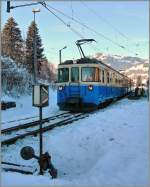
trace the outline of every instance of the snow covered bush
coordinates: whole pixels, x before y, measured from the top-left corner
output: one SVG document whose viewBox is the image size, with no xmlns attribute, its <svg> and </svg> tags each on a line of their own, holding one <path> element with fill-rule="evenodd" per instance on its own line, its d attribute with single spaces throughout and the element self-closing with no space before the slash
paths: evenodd
<svg viewBox="0 0 150 187">
<path fill-rule="evenodd" d="M 8 96 L 18 97 L 21 95 L 25 95 L 30 93 L 31 91 L 31 82 L 32 78 L 31 76 L 25 68 L 21 67 L 18 68 L 16 65 L 15 61 L 14 61 L 8 57 L 1 57 L 1 69 L 2 67 L 1 75 L 2 93 L 3 94 L 10 95 Z"/>
</svg>

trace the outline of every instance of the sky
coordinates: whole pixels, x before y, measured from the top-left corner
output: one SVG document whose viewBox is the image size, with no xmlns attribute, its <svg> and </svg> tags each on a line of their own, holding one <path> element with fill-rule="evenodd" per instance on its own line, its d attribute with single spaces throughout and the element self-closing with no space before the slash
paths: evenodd
<svg viewBox="0 0 150 187">
<path fill-rule="evenodd" d="M 49 61 L 58 64 L 59 62 L 59 50 L 66 46 L 68 47 L 62 51 L 62 61 L 69 59 L 73 59 L 80 58 L 79 52 L 75 42 L 83 37 L 86 38 L 92 38 L 96 40 L 96 42 L 90 43 L 83 46 L 84 51 L 86 56 L 93 55 L 98 52 L 112 55 L 135 56 L 148 59 L 149 55 L 149 12 L 149 8 L 148 1 L 83 1 L 46 1 L 46 4 L 58 10 L 67 15 L 73 19 L 69 19 L 61 14 L 53 10 L 49 7 L 58 17 L 55 16 L 41 5 L 37 5 L 12 9 L 10 13 L 6 13 L 6 1 L 2 1 L 2 28 L 7 21 L 9 17 L 13 16 L 21 30 L 23 39 L 26 39 L 27 30 L 33 19 L 33 15 L 32 8 L 40 8 L 40 12 L 36 14 L 36 22 L 38 26 L 40 36 L 41 36 L 45 54 Z M 15 6 L 33 2 L 36 1 L 12 1 L 10 6 Z M 75 19 L 83 24 L 81 25 L 76 23 L 72 20 Z M 70 27 L 65 25 L 70 25 L 72 29 L 70 31 Z M 83 23 L 85 26 L 84 28 Z"/>
</svg>

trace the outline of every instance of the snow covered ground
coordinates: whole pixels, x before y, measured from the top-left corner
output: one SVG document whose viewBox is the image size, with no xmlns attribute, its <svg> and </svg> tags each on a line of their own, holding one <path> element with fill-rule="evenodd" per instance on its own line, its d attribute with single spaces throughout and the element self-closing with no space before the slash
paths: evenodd
<svg viewBox="0 0 150 187">
<path fill-rule="evenodd" d="M 2 186 L 19 186 L 23 185 L 27 186 L 62 185 L 81 185 L 104 186 L 102 185 L 114 186 L 118 185 L 125 186 L 148 186 L 149 178 L 149 143 L 148 108 L 148 101 L 145 99 L 135 101 L 126 99 L 123 99 L 108 107 L 90 115 L 89 117 L 73 123 L 67 126 L 57 128 L 49 132 L 44 133 L 44 152 L 47 151 L 52 155 L 52 162 L 58 171 L 58 179 L 52 179 L 46 172 L 45 176 L 38 176 L 38 171 L 33 175 L 26 175 L 8 172 L 2 172 Z M 38 168 L 37 161 L 33 159 L 26 161 L 21 158 L 19 153 L 21 148 L 27 145 L 32 146 L 35 150 L 36 154 L 38 154 L 39 142 L 39 137 L 29 137 L 23 140 L 22 140 L 11 146 L 2 148 L 2 160 L 19 164 L 27 165 L 31 165 Z M 49 111 L 56 112 L 59 110 L 56 106 L 56 93 L 52 91 L 53 95 L 50 99 L 50 106 Z M 18 116 L 24 112 L 28 115 L 36 114 L 36 111 L 30 110 L 29 112 L 27 100 L 23 102 L 26 104 L 22 106 L 23 110 L 22 112 L 17 111 Z M 4 117 L 10 113 L 2 112 L 2 119 L 9 119 Z M 13 118 L 18 118 L 16 114 L 12 112 Z"/>
<path fill-rule="evenodd" d="M 28 96 L 20 97 L 19 99 L 15 99 L 7 96 L 3 96 L 1 100 L 8 101 L 15 101 L 16 103 L 16 108 L 12 108 L 2 111 L 1 115 L 2 117 L 2 122 L 1 129 L 7 128 L 15 125 L 16 123 L 16 121 L 14 120 L 28 118 L 33 116 L 37 118 L 29 119 L 27 120 L 30 121 L 34 121 L 34 120 L 39 118 L 39 110 L 37 107 L 33 107 L 32 104 L 32 96 Z M 49 89 L 49 106 L 44 108 L 43 109 L 43 118 L 47 116 L 53 115 L 57 113 L 58 113 L 57 100 L 56 90 Z M 14 121 L 15 122 L 7 123 L 10 121 Z M 22 122 L 23 124 L 23 121 Z"/>
</svg>

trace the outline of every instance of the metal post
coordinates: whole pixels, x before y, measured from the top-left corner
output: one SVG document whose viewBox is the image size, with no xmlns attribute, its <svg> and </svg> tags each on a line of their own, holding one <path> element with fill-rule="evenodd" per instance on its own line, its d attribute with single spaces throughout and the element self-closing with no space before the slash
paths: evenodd
<svg viewBox="0 0 150 187">
<path fill-rule="evenodd" d="M 61 65 L 61 50 L 59 50 L 59 59 Z"/>
<path fill-rule="evenodd" d="M 35 19 L 35 14 L 38 12 L 40 12 L 40 9 L 33 9 L 32 11 L 34 14 L 34 84 L 38 83 L 37 82 L 37 52 L 36 39 L 36 32 L 35 28 L 36 24 Z"/>
<path fill-rule="evenodd" d="M 40 119 L 39 117 L 40 121 L 40 158 L 41 158 L 43 151 L 43 145 L 42 132 L 42 107 L 39 107 L 39 113 Z M 43 173 L 41 165 L 40 166 L 40 174 L 43 175 Z"/>
<path fill-rule="evenodd" d="M 34 13 L 34 82 L 36 85 L 36 80 L 37 70 L 36 72 L 37 68 L 37 59 L 36 46 L 36 39 L 35 26 L 35 11 Z"/>
<path fill-rule="evenodd" d="M 67 48 L 67 46 L 64 46 L 63 48 L 59 50 L 59 61 L 61 65 L 62 56 L 61 51 Z"/>
</svg>

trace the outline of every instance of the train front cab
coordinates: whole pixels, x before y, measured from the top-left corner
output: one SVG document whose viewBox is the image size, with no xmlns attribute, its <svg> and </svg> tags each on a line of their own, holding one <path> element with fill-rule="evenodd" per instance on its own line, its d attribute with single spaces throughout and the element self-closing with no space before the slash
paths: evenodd
<svg viewBox="0 0 150 187">
<path fill-rule="evenodd" d="M 65 65 L 61 65 L 58 70 L 58 87 L 57 102 L 60 109 L 65 110 L 77 110 L 77 111 L 85 109 L 89 110 L 98 108 L 98 106 L 102 103 L 106 101 L 112 100 L 116 98 L 121 97 L 126 94 L 127 90 L 126 86 L 123 86 L 123 80 L 118 75 L 114 74 L 110 70 L 98 65 L 94 64 L 89 65 L 85 64 L 79 65 L 81 64 L 76 64 L 71 66 Z"/>
<path fill-rule="evenodd" d="M 57 103 L 61 110 L 62 109 L 73 109 L 77 108 L 77 110 L 83 109 L 84 108 L 88 109 L 89 108 L 93 109 L 97 107 L 98 103 L 97 96 L 98 98 L 98 83 L 99 85 L 98 78 L 98 68 L 96 67 L 91 66 L 87 67 L 87 65 L 83 65 L 75 64 L 76 65 L 69 66 L 61 65 L 58 70 L 58 86 Z M 92 79 L 92 74 L 96 75 Z"/>
</svg>

